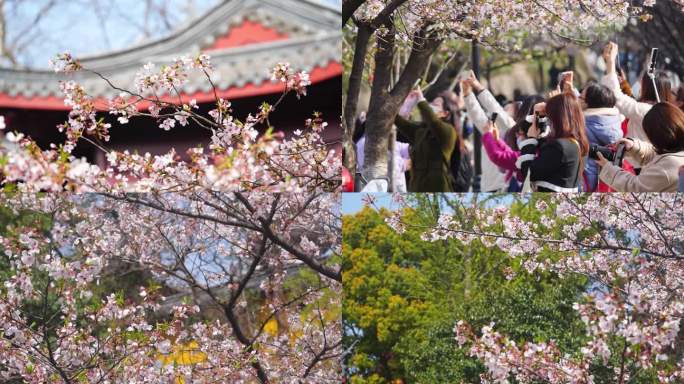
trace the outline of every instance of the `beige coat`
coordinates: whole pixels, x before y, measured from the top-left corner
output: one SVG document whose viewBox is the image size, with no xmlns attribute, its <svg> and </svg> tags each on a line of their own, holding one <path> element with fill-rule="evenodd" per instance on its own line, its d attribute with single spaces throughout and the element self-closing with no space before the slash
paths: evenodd
<svg viewBox="0 0 684 384">
<path fill-rule="evenodd" d="M 635 139 L 633 148 L 627 153 L 628 160 L 632 162 L 641 163 L 643 166 L 639 175 L 634 175 L 619 168 L 609 163 L 602 168 L 599 175 L 600 179 L 618 192 L 677 192 L 679 177 L 679 168 L 684 165 L 684 151 L 666 154 L 657 154 L 654 148 L 650 143 Z"/>
</svg>

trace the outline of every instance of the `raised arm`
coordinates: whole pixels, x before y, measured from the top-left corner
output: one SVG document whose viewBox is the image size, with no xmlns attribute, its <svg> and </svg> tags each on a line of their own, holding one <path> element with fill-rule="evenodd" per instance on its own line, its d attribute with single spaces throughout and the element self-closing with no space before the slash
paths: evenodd
<svg viewBox="0 0 684 384">
<path fill-rule="evenodd" d="M 480 133 L 484 133 L 484 130 L 489 120 L 485 112 L 474 94 L 473 95 L 471 84 L 467 81 L 461 81 L 461 87 L 464 97 L 465 106 L 468 117 L 473 123 Z"/>
<path fill-rule="evenodd" d="M 617 75 L 614 70 L 612 72 L 608 73 L 602 78 L 601 83 L 612 90 L 616 98 L 616 107 L 622 115 L 629 119 L 636 119 L 641 120 L 651 108 L 652 106 L 647 103 L 639 102 L 635 99 L 623 93 Z"/>
<path fill-rule="evenodd" d="M 485 89 L 478 94 L 477 98 L 480 104 L 488 115 L 496 112 L 498 115 L 496 123 L 503 136 L 511 128 L 515 125 L 515 121 L 496 100 L 489 90 Z"/>
<path fill-rule="evenodd" d="M 506 143 L 496 138 L 492 131 L 487 131 L 482 137 L 482 143 L 489 158 L 495 165 L 504 169 L 514 171 L 516 170 L 516 162 L 520 155 L 520 153 L 512 150 Z"/>
<path fill-rule="evenodd" d="M 605 75 L 600 82 L 612 90 L 616 98 L 616 106 L 622 115 L 630 119 L 642 120 L 644 116 L 650 109 L 651 105 L 646 103 L 642 103 L 623 93 L 620 84 L 615 67 L 618 50 L 618 45 L 610 41 L 604 49 L 603 56 L 607 67 Z"/>
<path fill-rule="evenodd" d="M 399 115 L 395 116 L 395 124 L 398 130 L 409 142 L 409 144 L 413 144 L 415 140 L 415 131 L 420 129 L 420 124 L 416 122 L 410 121 Z"/>
<path fill-rule="evenodd" d="M 476 97 L 485 114 L 490 116 L 494 113 L 498 114 L 496 124 L 502 135 L 505 135 L 508 130 L 515 125 L 515 120 L 511 117 L 508 114 L 500 104 L 496 100 L 489 90 L 483 87 L 472 71 L 468 80 Z"/>
<path fill-rule="evenodd" d="M 422 93 L 418 90 L 414 90 L 409 93 L 401 106 L 397 115 L 395 118 L 395 124 L 400 134 L 407 138 L 410 144 L 413 144 L 415 139 L 415 131 L 420 128 L 420 123 L 409 121 L 409 116 L 419 101 L 423 98 Z"/>
</svg>

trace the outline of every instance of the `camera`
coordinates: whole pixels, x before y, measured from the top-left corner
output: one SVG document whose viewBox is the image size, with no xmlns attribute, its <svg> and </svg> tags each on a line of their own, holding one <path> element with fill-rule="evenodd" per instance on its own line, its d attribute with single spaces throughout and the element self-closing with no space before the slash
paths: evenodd
<svg viewBox="0 0 684 384">
<path fill-rule="evenodd" d="M 496 121 L 498 117 L 498 113 L 496 112 L 492 113 L 492 114 L 490 118 L 490 121 L 494 124 L 496 124 Z"/>
<path fill-rule="evenodd" d="M 591 159 L 598 160 L 598 153 L 601 153 L 603 157 L 614 165 L 620 167 L 622 167 L 623 162 L 625 154 L 625 147 L 623 143 L 619 143 L 615 149 L 609 146 L 600 146 L 596 144 L 591 145 L 589 149 L 589 156 Z"/>
<path fill-rule="evenodd" d="M 537 112 L 535 112 L 534 115 L 528 115 L 523 122 L 519 123 L 519 131 L 523 133 L 526 137 L 529 130 L 533 123 L 536 123 L 537 129 L 539 132 L 539 137 L 543 137 L 547 135 L 549 127 L 548 121 L 548 117 L 542 116 Z"/>
<path fill-rule="evenodd" d="M 535 121 L 537 128 L 540 137 L 547 136 L 549 127 L 548 123 L 548 119 L 546 116 L 542 116 L 538 113 L 535 113 Z"/>
</svg>

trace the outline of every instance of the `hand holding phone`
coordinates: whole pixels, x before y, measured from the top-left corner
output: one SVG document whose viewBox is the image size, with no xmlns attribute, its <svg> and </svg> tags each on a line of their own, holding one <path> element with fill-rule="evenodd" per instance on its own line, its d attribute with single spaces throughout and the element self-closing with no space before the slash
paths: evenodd
<svg viewBox="0 0 684 384">
<path fill-rule="evenodd" d="M 573 81 L 574 76 L 574 72 L 572 70 L 570 71 L 566 71 L 561 73 L 561 78 L 564 82 L 565 81 L 572 83 Z"/>
<path fill-rule="evenodd" d="M 567 72 L 562 72 L 559 76 L 559 87 L 562 92 L 567 92 L 572 91 L 574 75 L 574 71 L 565 71 Z"/>
<path fill-rule="evenodd" d="M 490 121 L 494 124 L 495 124 L 498 117 L 498 113 L 496 112 L 492 113 L 492 114 L 490 118 Z"/>
<path fill-rule="evenodd" d="M 472 88 L 471 83 L 465 80 L 460 80 L 459 84 L 461 89 L 461 94 L 464 98 L 465 97 L 469 96 L 472 92 Z"/>
<path fill-rule="evenodd" d="M 472 70 L 464 70 L 460 72 L 457 77 L 458 81 L 464 81 L 468 79 L 469 79 L 471 71 Z"/>
<path fill-rule="evenodd" d="M 613 42 L 609 42 L 604 48 L 602 54 L 603 58 L 606 63 L 607 67 L 607 73 L 610 73 L 618 68 L 618 62 L 617 58 L 618 54 L 618 45 Z"/>
</svg>

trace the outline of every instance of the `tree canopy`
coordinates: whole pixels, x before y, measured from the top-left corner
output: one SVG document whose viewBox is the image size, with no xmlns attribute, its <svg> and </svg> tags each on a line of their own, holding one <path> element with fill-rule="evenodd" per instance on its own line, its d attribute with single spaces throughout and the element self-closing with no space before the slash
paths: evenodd
<svg viewBox="0 0 684 384">
<path fill-rule="evenodd" d="M 480 375 L 486 372 L 485 365 L 470 356 L 467 349 L 460 348 L 454 337 L 453 329 L 459 319 L 465 319 L 478 326 L 486 326 L 493 323 L 519 341 L 533 341 L 554 339 L 563 351 L 570 354 L 579 353 L 584 328 L 578 315 L 573 312 L 572 305 L 587 288 L 587 279 L 581 276 L 561 276 L 551 272 L 525 274 L 522 262 L 507 257 L 505 252 L 474 240 L 468 245 L 456 239 L 431 242 L 421 238 L 425 228 L 435 225 L 441 213 L 457 208 L 462 212 L 455 217 L 465 226 L 472 225 L 472 209 L 465 209 L 451 200 L 447 205 L 444 196 L 410 196 L 412 203 L 402 211 L 402 221 L 407 228 L 403 233 L 396 233 L 386 222 L 392 215 L 389 210 L 366 208 L 356 214 L 343 217 L 343 284 L 345 295 L 343 310 L 346 344 L 354 348 L 348 362 L 351 383 L 393 383 L 480 382 Z M 538 220 L 522 202 L 512 205 L 516 215 Z M 476 201 L 477 209 L 485 207 L 488 202 Z"/>
</svg>

